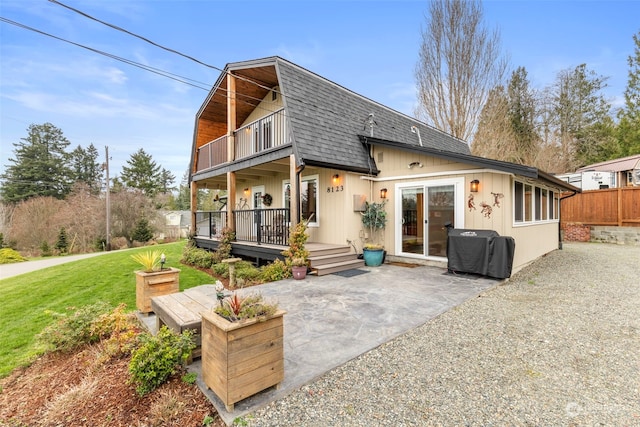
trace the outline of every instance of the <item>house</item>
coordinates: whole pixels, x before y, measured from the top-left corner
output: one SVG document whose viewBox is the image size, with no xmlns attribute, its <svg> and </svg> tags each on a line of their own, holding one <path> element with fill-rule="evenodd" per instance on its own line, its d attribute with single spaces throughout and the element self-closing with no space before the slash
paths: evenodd
<svg viewBox="0 0 640 427">
<path fill-rule="evenodd" d="M 584 185 L 588 178 L 597 180 L 599 175 L 605 177 L 611 176 L 613 183 L 610 187 L 619 187 L 640 186 L 640 154 L 635 155 L 593 164 L 582 167 L 575 172 L 582 175 L 582 184 L 584 189 Z"/>
<path fill-rule="evenodd" d="M 197 228 L 196 243 L 203 248 L 216 248 L 217 240 L 212 228 L 228 227 L 236 231 L 237 242 L 232 245 L 235 254 L 273 260 L 287 243 L 287 226 L 300 220 L 309 220 L 309 246 L 338 248 L 355 256 L 369 238 L 361 223 L 362 202 L 386 202 L 388 222 L 381 239 L 387 252 L 387 259 L 419 263 L 446 262 L 446 223 L 450 221 L 456 228 L 492 230 L 515 239 L 514 271 L 559 246 L 559 201 L 563 193 L 580 191 L 569 184 L 536 168 L 473 156 L 465 142 L 358 94 L 280 57 L 270 57 L 227 65 L 196 115 L 190 171 L 192 206 L 199 188 L 227 190 L 229 197 L 228 211 L 223 212 L 192 212 L 192 230 Z M 313 252 L 312 267 L 328 262 L 352 267 L 357 260 L 325 260 L 329 253 Z M 318 275 L 332 271 L 318 268 Z"/>
</svg>

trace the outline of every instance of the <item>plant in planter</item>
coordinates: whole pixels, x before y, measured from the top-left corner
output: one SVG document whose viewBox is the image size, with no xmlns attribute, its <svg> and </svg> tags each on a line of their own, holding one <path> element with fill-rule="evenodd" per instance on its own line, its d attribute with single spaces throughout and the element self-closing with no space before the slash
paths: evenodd
<svg viewBox="0 0 640 427">
<path fill-rule="evenodd" d="M 286 264 L 291 267 L 292 272 L 294 279 L 305 279 L 309 263 L 309 253 L 305 246 L 308 236 L 306 232 L 308 226 L 308 222 L 302 221 L 291 227 L 289 241 L 289 248 L 281 253 L 286 257 Z"/>
<path fill-rule="evenodd" d="M 172 267 L 163 267 L 166 262 L 166 257 L 158 251 L 138 252 L 130 257 L 144 268 L 135 272 L 136 276 L 136 305 L 139 311 L 146 314 L 151 312 L 151 298 L 154 297 L 179 292 L 179 276 L 180 270 Z"/>
<path fill-rule="evenodd" d="M 279 309 L 276 303 L 266 302 L 260 294 L 239 295 L 237 292 L 226 296 L 221 288 L 217 293 L 220 303 L 214 310 L 202 313 L 202 367 L 203 381 L 222 401 L 229 412 L 233 411 L 235 403 L 267 388 L 278 385 L 284 378 L 283 317 L 286 312 Z"/>
<path fill-rule="evenodd" d="M 365 210 L 362 214 L 362 225 L 369 230 L 369 236 L 370 242 L 364 245 L 363 250 L 363 256 L 366 265 L 371 266 L 378 266 L 382 264 L 384 259 L 384 247 L 381 243 L 377 243 L 376 235 L 385 228 L 387 220 L 387 214 L 385 210 L 386 200 L 379 203 L 373 202 L 366 202 L 365 206 Z"/>
</svg>

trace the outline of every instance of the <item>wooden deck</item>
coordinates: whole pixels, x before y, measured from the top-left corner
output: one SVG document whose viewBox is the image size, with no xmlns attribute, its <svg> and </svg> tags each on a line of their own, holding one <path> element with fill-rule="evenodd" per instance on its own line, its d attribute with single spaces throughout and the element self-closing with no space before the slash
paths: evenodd
<svg viewBox="0 0 640 427">
<path fill-rule="evenodd" d="M 360 267 L 365 264 L 352 249 L 350 245 L 341 245 L 322 243 L 308 242 L 305 245 L 310 254 L 309 258 L 312 272 L 318 275 L 328 274 Z M 252 242 L 232 242 L 232 256 L 255 259 L 257 264 L 274 261 L 276 259 L 284 259 L 282 252 L 288 247 L 286 246 L 263 243 L 259 244 Z M 198 247 L 211 250 L 217 249 L 219 241 L 212 239 L 199 237 L 195 238 Z"/>
</svg>

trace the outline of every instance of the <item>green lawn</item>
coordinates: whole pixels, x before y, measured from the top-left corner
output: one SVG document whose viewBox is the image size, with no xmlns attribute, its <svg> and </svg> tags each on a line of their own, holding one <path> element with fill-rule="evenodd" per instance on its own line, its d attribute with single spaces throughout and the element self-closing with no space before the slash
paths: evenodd
<svg viewBox="0 0 640 427">
<path fill-rule="evenodd" d="M 47 310 L 62 312 L 69 307 L 78 307 L 104 301 L 114 306 L 125 302 L 129 311 L 134 311 L 136 294 L 134 270 L 140 269 L 139 265 L 131 259 L 131 255 L 140 251 L 159 250 L 165 253 L 167 257 L 166 267 L 175 267 L 181 269 L 180 278 L 180 286 L 181 290 L 208 283 L 213 283 L 213 278 L 207 274 L 179 263 L 185 242 L 167 244 L 122 251 L 116 251 L 83 260 L 71 262 L 11 278 L 0 280 L 0 378 L 7 375 L 18 366 L 28 363 L 37 353 L 35 337 L 52 319 Z"/>
</svg>

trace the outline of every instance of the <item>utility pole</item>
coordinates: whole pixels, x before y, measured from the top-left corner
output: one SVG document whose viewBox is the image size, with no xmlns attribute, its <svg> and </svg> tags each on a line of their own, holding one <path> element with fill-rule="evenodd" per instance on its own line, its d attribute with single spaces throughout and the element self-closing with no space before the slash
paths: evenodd
<svg viewBox="0 0 640 427">
<path fill-rule="evenodd" d="M 105 146 L 106 160 L 105 164 L 106 174 L 106 198 L 105 196 L 106 204 L 106 246 L 105 251 L 111 251 L 110 238 L 110 189 L 109 166 L 109 159 L 108 146 Z"/>
</svg>

